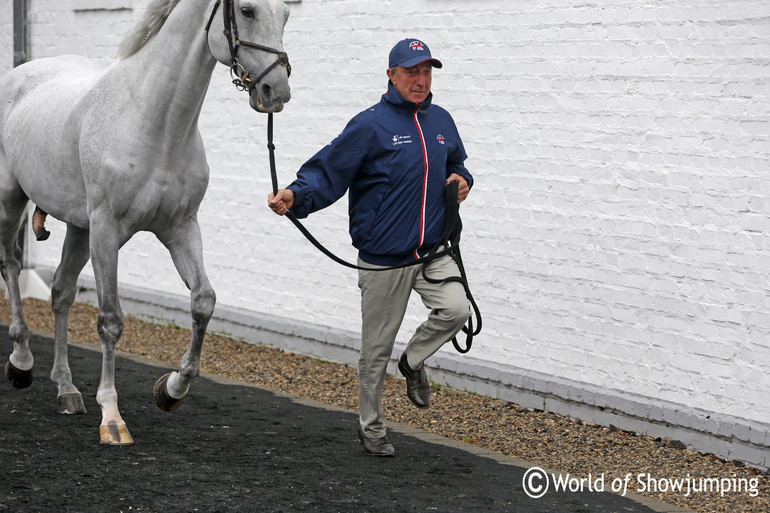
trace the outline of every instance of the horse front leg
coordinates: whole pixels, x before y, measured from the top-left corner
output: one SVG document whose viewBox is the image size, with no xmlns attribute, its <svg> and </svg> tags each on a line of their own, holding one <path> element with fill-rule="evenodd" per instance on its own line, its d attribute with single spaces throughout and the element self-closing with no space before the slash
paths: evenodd
<svg viewBox="0 0 770 513">
<path fill-rule="evenodd" d="M 102 348 L 102 363 L 101 378 L 97 393 L 97 400 L 102 412 L 102 421 L 100 427 L 100 440 L 102 444 L 117 445 L 129 445 L 134 442 L 119 411 L 117 392 L 115 386 L 115 368 L 116 348 L 124 327 L 122 310 L 119 303 L 117 277 L 118 253 L 121 244 L 117 237 L 119 230 L 117 224 L 102 222 L 92 214 L 90 236 L 90 249 L 95 278 L 98 303 L 97 329 Z"/>
<path fill-rule="evenodd" d="M 188 392 L 190 382 L 200 374 L 200 359 L 205 333 L 216 303 L 216 297 L 204 269 L 201 238 L 199 226 L 195 218 L 189 218 L 177 229 L 158 235 L 159 240 L 168 248 L 175 266 L 185 284 L 191 292 L 191 305 L 192 327 L 190 344 L 182 359 L 179 371 L 166 374 L 159 379 L 154 388 L 154 397 L 156 405 L 162 410 L 171 411 L 176 409 Z"/>
<path fill-rule="evenodd" d="M 54 275 L 51 293 L 55 324 L 55 331 L 54 362 L 51 373 L 51 379 L 58 386 L 57 407 L 59 413 L 68 414 L 87 413 L 81 394 L 72 382 L 72 376 L 68 361 L 68 320 L 71 307 L 75 299 L 77 288 L 77 279 L 79 275 L 89 258 L 89 232 L 70 224 L 67 228 L 67 232 L 62 251 L 61 261 Z"/>
</svg>

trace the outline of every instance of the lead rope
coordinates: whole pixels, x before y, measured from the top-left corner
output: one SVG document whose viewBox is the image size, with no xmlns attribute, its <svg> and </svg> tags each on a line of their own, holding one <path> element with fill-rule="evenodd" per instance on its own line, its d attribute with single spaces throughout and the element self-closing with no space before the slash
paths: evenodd
<svg viewBox="0 0 770 513">
<path fill-rule="evenodd" d="M 455 348 L 459 353 L 464 354 L 470 351 L 474 337 L 480 333 L 482 326 L 482 319 L 480 310 L 471 292 L 462 260 L 459 243 L 462 229 L 462 222 L 459 214 L 458 191 L 458 182 L 451 182 L 445 189 L 446 218 L 442 239 L 449 249 L 449 255 L 456 263 L 460 272 L 460 276 L 452 276 L 442 279 L 433 279 L 426 275 L 426 265 L 421 270 L 424 279 L 430 283 L 458 282 L 462 284 L 473 311 L 473 315 L 469 317 L 462 330 L 466 335 L 465 348 L 460 347 L 457 337 L 453 337 L 452 342 Z M 475 331 L 473 321 L 475 316 L 477 322 Z M 426 258 L 438 248 L 434 247 Z"/>
<path fill-rule="evenodd" d="M 445 189 L 446 217 L 442 241 L 434 246 L 425 257 L 396 266 L 382 267 L 363 267 L 347 262 L 333 253 L 320 243 L 295 216 L 290 210 L 285 215 L 314 246 L 332 260 L 343 266 L 357 270 L 376 271 L 388 271 L 420 264 L 424 264 L 421 271 L 424 279 L 430 283 L 457 282 L 462 284 L 474 312 L 469 318 L 462 330 L 466 335 L 466 343 L 465 348 L 460 347 L 455 336 L 452 340 L 455 349 L 463 355 L 471 349 L 473 338 L 481 332 L 482 320 L 480 311 L 471 293 L 460 253 L 459 242 L 462 228 L 462 224 L 459 214 L 458 191 L 458 182 L 451 182 Z M 440 279 L 429 278 L 426 274 L 428 264 L 444 255 L 450 255 L 457 265 L 461 275 Z M 275 159 L 275 146 L 273 142 L 273 113 L 268 113 L 267 136 L 267 147 L 269 151 L 269 161 L 273 194 L 277 196 L 278 188 L 277 173 Z M 477 323 L 475 331 L 473 327 L 473 319 L 475 315 Z"/>
</svg>

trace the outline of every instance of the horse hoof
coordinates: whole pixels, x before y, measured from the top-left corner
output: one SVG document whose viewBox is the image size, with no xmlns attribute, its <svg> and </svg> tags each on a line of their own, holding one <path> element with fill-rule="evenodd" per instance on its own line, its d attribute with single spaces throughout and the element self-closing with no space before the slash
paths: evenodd
<svg viewBox="0 0 770 513">
<path fill-rule="evenodd" d="M 57 396 L 57 409 L 59 414 L 82 414 L 87 412 L 81 394 L 77 392 L 73 393 L 68 393 Z"/>
<path fill-rule="evenodd" d="M 119 423 L 112 421 L 106 425 L 100 425 L 100 443 L 107 445 L 133 445 L 133 439 L 130 434 L 125 423 Z"/>
<path fill-rule="evenodd" d="M 30 386 L 33 380 L 33 374 L 32 369 L 26 370 L 20 370 L 8 361 L 5 367 L 5 373 L 7 378 L 15 388 L 20 389 L 26 388 Z"/>
<path fill-rule="evenodd" d="M 156 383 L 153 389 L 154 402 L 159 409 L 169 412 L 173 411 L 179 407 L 186 394 L 179 398 L 174 398 L 169 395 L 167 387 L 167 383 L 170 373 L 168 373 L 161 377 Z"/>
</svg>

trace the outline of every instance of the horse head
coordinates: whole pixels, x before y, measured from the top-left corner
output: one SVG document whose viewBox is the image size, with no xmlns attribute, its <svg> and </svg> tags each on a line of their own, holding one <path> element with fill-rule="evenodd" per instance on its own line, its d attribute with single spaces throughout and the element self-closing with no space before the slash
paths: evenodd
<svg viewBox="0 0 770 513">
<path fill-rule="evenodd" d="M 288 79 L 291 70 L 287 55 L 283 50 L 282 38 L 285 24 L 289 16 L 289 10 L 283 0 L 217 0 L 212 3 L 211 16 L 207 27 L 209 49 L 216 60 L 230 67 L 233 80 L 237 87 L 248 91 L 252 108 L 260 112 L 280 112 L 291 97 Z M 212 24 L 217 25 L 216 19 L 219 10 L 224 24 L 224 30 L 210 30 Z"/>
</svg>

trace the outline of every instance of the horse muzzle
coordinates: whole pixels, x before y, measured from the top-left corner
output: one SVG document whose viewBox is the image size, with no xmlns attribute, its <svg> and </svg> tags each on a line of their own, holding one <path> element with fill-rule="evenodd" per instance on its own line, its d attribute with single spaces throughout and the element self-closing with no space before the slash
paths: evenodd
<svg viewBox="0 0 770 513">
<path fill-rule="evenodd" d="M 288 85 L 285 86 L 286 92 L 279 91 L 268 83 L 261 82 L 256 84 L 250 84 L 248 89 L 249 95 L 249 103 L 252 109 L 262 113 L 279 112 L 283 110 L 284 104 L 290 100 L 290 94 Z"/>
</svg>

